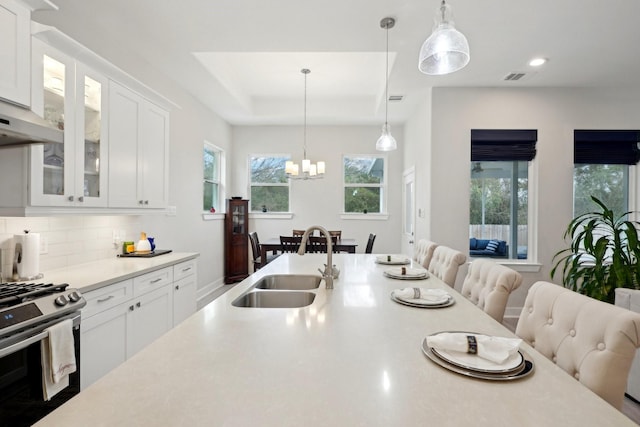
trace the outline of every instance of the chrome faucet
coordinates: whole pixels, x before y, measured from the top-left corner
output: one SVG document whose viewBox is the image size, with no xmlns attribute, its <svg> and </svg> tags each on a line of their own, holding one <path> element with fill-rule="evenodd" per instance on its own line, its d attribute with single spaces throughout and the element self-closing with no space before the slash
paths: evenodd
<svg viewBox="0 0 640 427">
<path fill-rule="evenodd" d="M 324 266 L 324 270 L 318 269 L 325 281 L 325 285 L 326 289 L 333 289 L 333 281 L 339 277 L 339 270 L 332 265 L 332 256 L 333 248 L 331 236 L 327 230 L 320 226 L 310 226 L 304 233 L 301 239 L 301 243 L 298 251 L 298 255 L 304 255 L 306 251 L 306 243 L 310 234 L 313 230 L 317 230 L 326 237 L 327 245 L 327 262 Z"/>
</svg>

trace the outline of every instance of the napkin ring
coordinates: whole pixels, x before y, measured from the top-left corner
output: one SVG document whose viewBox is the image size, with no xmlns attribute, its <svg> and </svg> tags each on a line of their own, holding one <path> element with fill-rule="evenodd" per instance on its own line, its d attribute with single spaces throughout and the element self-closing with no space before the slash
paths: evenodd
<svg viewBox="0 0 640 427">
<path fill-rule="evenodd" d="M 414 299 L 420 299 L 421 295 L 421 293 L 420 288 L 413 288 L 414 294 Z"/>
<path fill-rule="evenodd" d="M 477 341 L 475 336 L 471 335 L 466 335 L 468 346 L 467 353 L 472 354 L 477 354 Z"/>
</svg>

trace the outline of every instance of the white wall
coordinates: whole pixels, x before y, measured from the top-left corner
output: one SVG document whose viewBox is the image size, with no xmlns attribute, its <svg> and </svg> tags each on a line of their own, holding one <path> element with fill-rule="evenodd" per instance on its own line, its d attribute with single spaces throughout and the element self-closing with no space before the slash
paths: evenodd
<svg viewBox="0 0 640 427">
<path fill-rule="evenodd" d="M 470 132 L 472 128 L 538 129 L 537 155 L 534 162 L 538 177 L 530 185 L 536 188 L 538 201 L 535 217 L 537 224 L 537 261 L 542 265 L 538 273 L 523 273 L 524 285 L 513 294 L 509 302 L 508 314 L 518 315 L 529 286 L 537 280 L 551 280 L 549 275 L 553 254 L 566 246 L 561 236 L 572 215 L 573 129 L 640 129 L 640 94 L 622 90 L 571 89 L 551 88 L 546 89 L 448 88 L 435 88 L 432 94 L 432 128 L 431 132 L 432 144 L 429 178 L 420 177 L 426 182 L 416 184 L 422 186 L 432 182 L 430 223 L 426 237 L 466 252 L 468 247 Z M 408 145 L 421 144 L 419 137 L 413 135 Z M 458 275 L 458 288 L 466 272 L 465 267 Z M 413 122 L 423 117 L 417 116 L 412 118 L 407 127 L 416 126 Z M 557 276 L 554 282 L 561 283 Z"/>
<path fill-rule="evenodd" d="M 292 181 L 290 196 L 293 219 L 266 219 L 253 217 L 250 221 L 250 229 L 257 231 L 261 240 L 282 235 L 290 235 L 292 229 L 303 229 L 311 225 L 321 225 L 328 229 L 343 230 L 343 237 L 358 239 L 358 252 L 363 252 L 370 232 L 377 234 L 373 251 L 394 253 L 399 252 L 402 208 L 401 204 L 402 174 L 402 150 L 384 154 L 375 150 L 375 144 L 380 134 L 380 126 L 308 126 L 307 131 L 307 155 L 313 161 L 324 160 L 326 164 L 326 177 L 320 180 Z M 389 220 L 344 220 L 340 218 L 343 205 L 342 157 L 346 154 L 373 154 L 387 157 Z M 250 154 L 291 154 L 295 162 L 302 159 L 303 128 L 299 126 L 265 126 L 257 127 L 239 126 L 233 128 L 233 170 L 230 185 L 230 195 L 248 197 L 248 158 Z M 399 145 L 403 144 L 402 128 L 396 126 L 393 133 Z"/>
</svg>

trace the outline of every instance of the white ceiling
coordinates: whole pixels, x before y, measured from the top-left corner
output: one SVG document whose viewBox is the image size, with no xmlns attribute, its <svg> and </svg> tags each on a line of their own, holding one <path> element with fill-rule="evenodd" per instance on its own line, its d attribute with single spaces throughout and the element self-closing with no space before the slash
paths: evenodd
<svg viewBox="0 0 640 427">
<path fill-rule="evenodd" d="M 303 115 L 304 79 L 301 68 L 309 68 L 307 113 L 309 124 L 380 124 L 384 121 L 385 63 L 386 34 L 379 23 L 386 15 L 396 19 L 395 27 L 389 30 L 390 62 L 389 95 L 404 95 L 403 101 L 389 103 L 389 122 L 400 124 L 410 115 L 430 87 L 450 86 L 475 87 L 640 87 L 640 0 L 450 0 L 456 27 L 468 37 L 471 53 L 470 64 L 460 72 L 444 76 L 427 76 L 417 70 L 419 48 L 431 31 L 439 0 L 179 0 L 52 0 L 59 8 L 59 12 L 35 12 L 34 20 L 55 26 L 103 56 L 97 39 L 105 40 L 121 49 L 127 49 L 176 81 L 231 124 L 301 124 Z M 534 56 L 545 56 L 550 62 L 536 71 L 526 64 Z M 503 81 L 510 72 L 526 72 L 526 77 L 516 82 Z"/>
</svg>

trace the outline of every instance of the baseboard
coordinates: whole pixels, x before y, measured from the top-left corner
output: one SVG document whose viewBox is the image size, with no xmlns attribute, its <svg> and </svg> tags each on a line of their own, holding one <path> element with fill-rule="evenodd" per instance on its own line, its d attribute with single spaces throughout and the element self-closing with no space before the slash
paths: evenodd
<svg viewBox="0 0 640 427">
<path fill-rule="evenodd" d="M 507 307 L 505 311 L 504 318 L 516 319 L 517 322 L 517 320 L 520 316 L 522 309 L 522 307 Z"/>
</svg>

